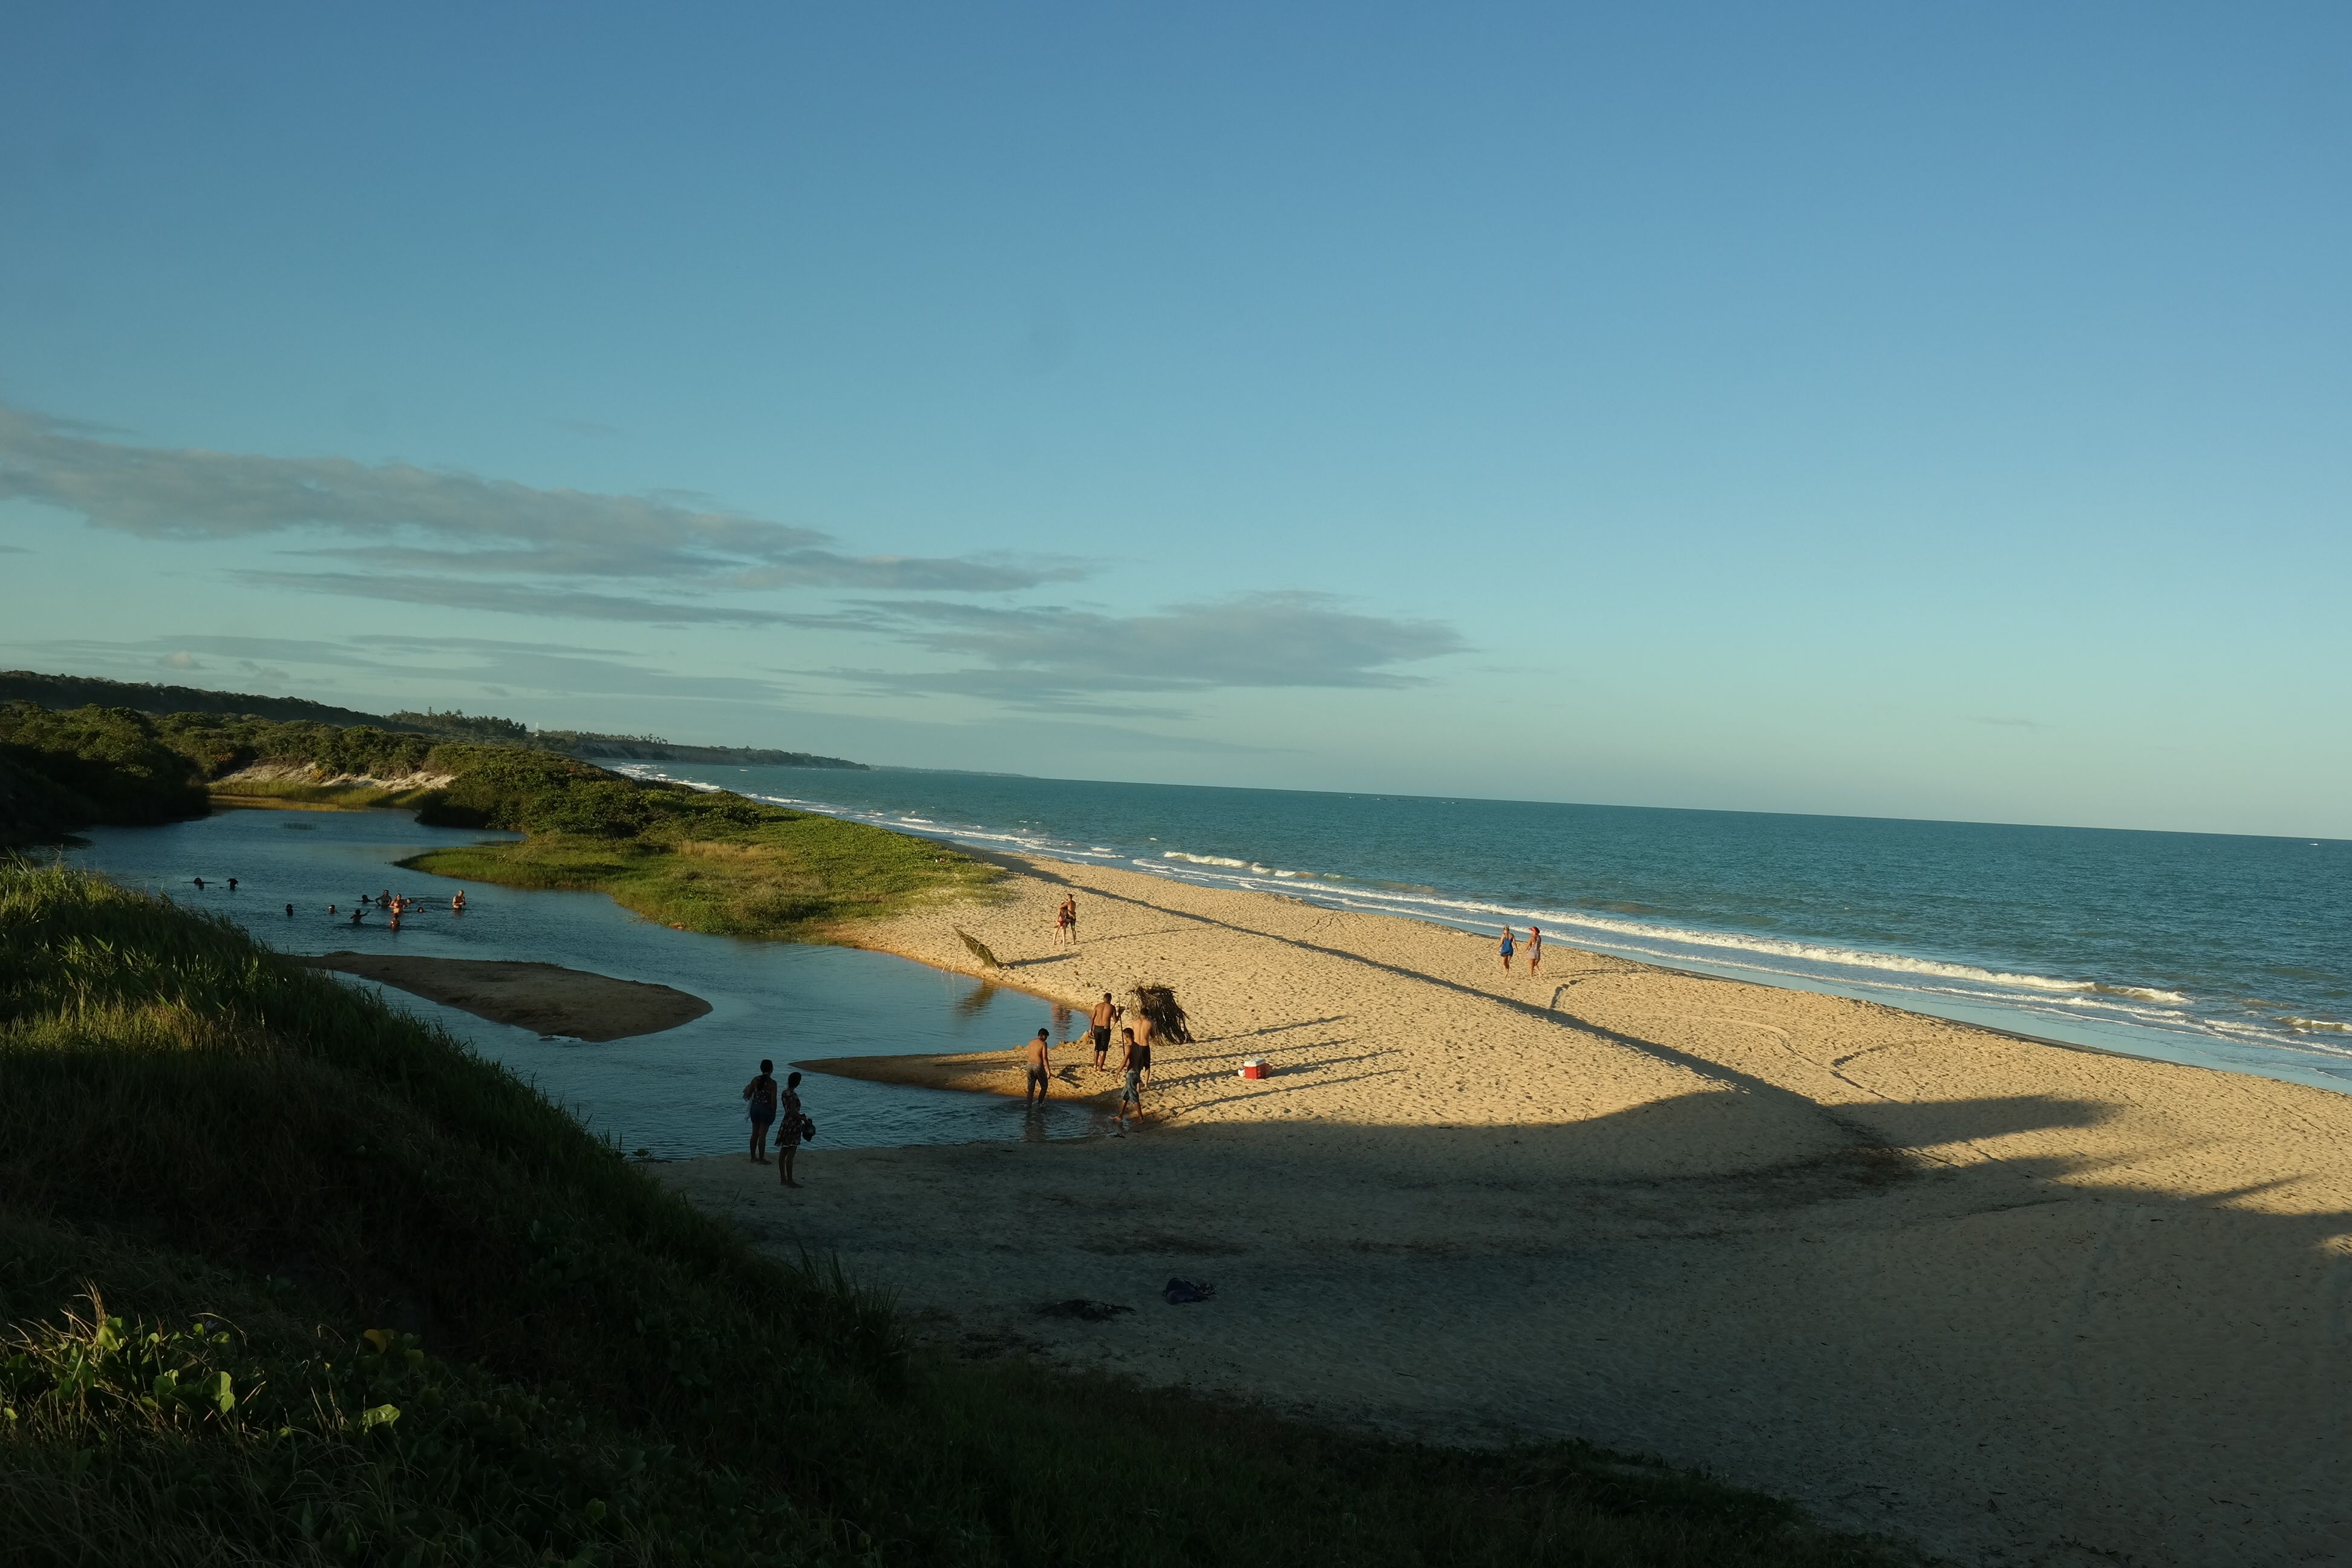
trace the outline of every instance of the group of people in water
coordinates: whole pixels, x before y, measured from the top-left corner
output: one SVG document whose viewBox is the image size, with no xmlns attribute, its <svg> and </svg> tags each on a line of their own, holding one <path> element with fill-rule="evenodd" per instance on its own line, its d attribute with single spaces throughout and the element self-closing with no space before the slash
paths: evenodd
<svg viewBox="0 0 2352 1568">
<path fill-rule="evenodd" d="M 394 893 L 387 889 L 373 897 L 362 894 L 349 917 L 350 924 L 361 925 L 371 910 L 386 914 L 390 930 L 398 931 L 403 917 L 424 907 L 425 900 Z M 466 893 L 461 889 L 450 897 L 449 912 L 461 915 L 467 909 Z M 328 910 L 329 915 L 340 915 L 339 907 L 331 903 Z M 292 905 L 288 905 L 288 913 L 292 914 Z"/>
<path fill-rule="evenodd" d="M 403 916 L 425 907 L 425 900 L 394 893 L 386 889 L 374 896 L 360 895 L 357 907 L 349 914 L 349 924 L 359 926 L 372 910 L 388 915 L 390 929 L 398 930 Z M 463 914 L 467 908 L 467 895 L 461 888 L 450 896 L 449 908 L 452 914 Z M 193 884 L 199 893 L 207 888 L 207 879 L 198 876 L 192 879 Z M 233 893 L 239 888 L 239 879 L 232 877 L 225 879 L 226 888 Z M 338 905 L 331 903 L 326 911 L 330 916 L 341 918 L 343 913 Z M 289 902 L 283 906 L 286 918 L 294 918 L 297 912 L 295 904 Z"/>
</svg>

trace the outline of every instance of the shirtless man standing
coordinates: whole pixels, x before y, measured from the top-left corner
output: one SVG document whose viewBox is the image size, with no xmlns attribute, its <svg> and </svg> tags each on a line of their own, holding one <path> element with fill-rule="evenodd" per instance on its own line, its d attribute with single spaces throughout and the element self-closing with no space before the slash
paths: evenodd
<svg viewBox="0 0 2352 1568">
<path fill-rule="evenodd" d="M 1090 1011 L 1091 1041 L 1093 1049 L 1095 1068 L 1098 1072 L 1107 1070 L 1107 1055 L 1112 1034 L 1112 1029 L 1122 1010 L 1114 1004 L 1110 993 L 1104 993 L 1100 1001 Z"/>
<path fill-rule="evenodd" d="M 1036 1106 L 1042 1108 L 1046 1099 L 1050 1079 L 1048 1068 L 1049 1031 L 1041 1027 L 1027 1046 L 1027 1064 L 1024 1084 L 1024 1110 L 1030 1106 L 1033 1097 Z"/>
</svg>

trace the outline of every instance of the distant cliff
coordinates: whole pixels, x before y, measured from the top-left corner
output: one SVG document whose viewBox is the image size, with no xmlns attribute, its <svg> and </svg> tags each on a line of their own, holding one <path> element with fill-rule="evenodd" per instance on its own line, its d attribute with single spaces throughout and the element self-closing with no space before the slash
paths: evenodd
<svg viewBox="0 0 2352 1568">
<path fill-rule="evenodd" d="M 534 744 L 585 760 L 703 763 L 866 771 L 870 765 L 839 758 L 773 749 L 681 744 L 649 736 L 623 736 L 542 730 L 532 736 Z"/>
</svg>

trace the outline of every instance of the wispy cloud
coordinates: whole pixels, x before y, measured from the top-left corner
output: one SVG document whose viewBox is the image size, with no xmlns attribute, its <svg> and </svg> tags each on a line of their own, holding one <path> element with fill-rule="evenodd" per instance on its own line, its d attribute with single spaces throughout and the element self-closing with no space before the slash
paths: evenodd
<svg viewBox="0 0 2352 1568">
<path fill-rule="evenodd" d="M 129 642 L 72 639 L 39 646 L 68 659 L 138 660 L 206 656 L 235 660 L 245 676 L 289 679 L 285 667 L 352 669 L 378 678 L 378 684 L 422 680 L 502 688 L 499 696 L 517 691 L 567 696 L 643 697 L 770 705 L 796 692 L 786 681 L 751 675 L 684 676 L 642 665 L 604 650 L 486 639 L 370 637 L 363 651 L 345 645 L 312 639 L 226 637 L 183 637 Z M 173 668 L 205 669 L 201 661 Z"/>
<path fill-rule="evenodd" d="M 868 602 L 860 605 L 867 629 L 919 648 L 971 661 L 959 669 L 932 672 L 842 670 L 834 674 L 874 689 L 982 697 L 1021 705 L 1103 710 L 1096 693 L 1188 693 L 1220 688 L 1393 688 L 1420 684 L 1424 678 L 1395 668 L 1463 650 L 1466 644 L 1442 622 L 1364 614 L 1325 594 L 1260 593 L 1124 616 L 1062 608 L 1008 609 L 934 601 Z"/>
<path fill-rule="evenodd" d="M 236 573 L 237 579 L 253 584 L 300 591 L 503 614 L 670 626 L 701 624 L 766 626 L 792 624 L 814 618 L 746 605 L 708 601 L 669 601 L 564 587 L 421 575 L 373 575 L 337 573 L 289 573 L 256 570 Z"/>
<path fill-rule="evenodd" d="M 750 516 L 682 492 L 617 495 L 545 488 L 400 463 L 368 465 L 340 457 L 297 458 L 131 446 L 93 427 L 0 406 L 0 498 L 40 502 L 76 513 L 96 526 L 151 538 L 233 539 L 299 532 L 352 535 L 365 542 L 345 549 L 372 563 L 465 574 L 625 578 L 696 588 L 833 587 L 863 590 L 998 593 L 1083 576 L 1084 567 L 1066 561 L 1028 564 L 1000 556 L 939 558 L 845 553 L 824 531 Z"/>
</svg>

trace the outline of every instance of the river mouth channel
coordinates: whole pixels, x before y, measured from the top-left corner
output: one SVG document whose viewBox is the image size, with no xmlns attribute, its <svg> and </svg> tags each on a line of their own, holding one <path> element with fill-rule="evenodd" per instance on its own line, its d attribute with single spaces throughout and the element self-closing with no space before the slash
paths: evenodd
<svg viewBox="0 0 2352 1568">
<path fill-rule="evenodd" d="M 340 951 L 543 963 L 676 987 L 709 1002 L 709 1014 L 668 1031 L 595 1044 L 549 1037 L 383 988 L 388 1002 L 440 1026 L 512 1070 L 625 1151 L 671 1160 L 743 1150 L 749 1130 L 740 1092 L 764 1058 L 775 1060 L 779 1077 L 795 1061 L 839 1057 L 1013 1049 L 1045 1026 L 1059 1039 L 1073 1029 L 1066 1014 L 1042 1000 L 886 954 L 848 948 L 746 941 L 679 931 L 634 915 L 601 894 L 523 890 L 440 879 L 395 865 L 428 847 L 500 836 L 423 826 L 400 811 L 307 812 L 238 809 L 160 827 L 89 829 L 66 859 L 126 886 L 233 920 L 273 949 L 302 956 Z M 1050 1104 L 1039 1114 L 1000 1097 L 887 1085 L 810 1073 L 801 1090 L 823 1149 L 1075 1138 L 1096 1134 L 1107 1120 L 1076 1100 Z M 361 896 L 390 889 L 425 901 L 395 934 L 374 916 L 355 928 L 347 920 Z M 461 916 L 448 911 L 448 896 L 463 885 L 469 906 Z"/>
</svg>

